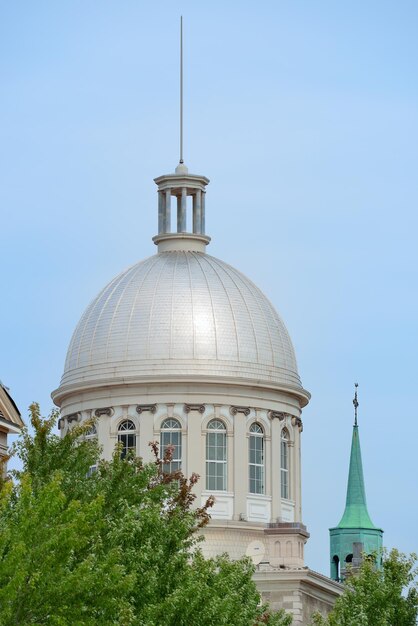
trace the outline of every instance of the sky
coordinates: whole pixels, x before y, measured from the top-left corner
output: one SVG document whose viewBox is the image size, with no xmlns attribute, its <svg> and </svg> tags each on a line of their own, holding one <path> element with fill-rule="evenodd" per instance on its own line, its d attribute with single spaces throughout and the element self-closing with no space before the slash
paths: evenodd
<svg viewBox="0 0 418 626">
<path fill-rule="evenodd" d="M 0 1 L 0 188 L 2 305 L 0 315 L 0 374 L 26 419 L 28 404 L 37 399 L 45 415 L 53 408 L 49 393 L 58 386 L 70 337 L 84 309 L 102 287 L 126 267 L 156 252 L 151 239 L 157 229 L 156 176 L 173 171 L 178 161 L 178 59 L 179 15 L 184 15 L 185 127 L 185 161 L 190 171 L 209 176 L 205 226 L 213 241 L 207 251 L 241 270 L 263 290 L 283 317 L 295 346 L 301 379 L 313 397 L 303 413 L 303 519 L 312 535 L 306 547 L 306 564 L 318 571 L 329 574 L 329 528 L 339 523 L 344 507 L 353 420 L 354 381 L 359 383 L 359 425 L 369 512 L 374 523 L 384 529 L 384 544 L 406 552 L 417 551 L 417 420 L 416 395 L 418 340 L 417 248 L 418 161 L 418 6 L 417 2 L 296 0 L 248 2 L 145 2 L 126 0 Z"/>
</svg>

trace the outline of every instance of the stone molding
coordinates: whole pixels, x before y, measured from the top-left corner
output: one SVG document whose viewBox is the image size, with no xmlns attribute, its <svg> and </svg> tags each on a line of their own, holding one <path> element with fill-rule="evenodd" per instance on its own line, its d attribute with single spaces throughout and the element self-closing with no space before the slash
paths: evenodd
<svg viewBox="0 0 418 626">
<path fill-rule="evenodd" d="M 271 410 L 269 410 L 268 413 L 268 418 L 271 420 L 275 419 L 279 419 L 279 421 L 284 421 L 289 414 L 283 412 Z"/>
<path fill-rule="evenodd" d="M 69 424 L 75 421 L 77 422 L 81 421 L 81 414 L 80 412 L 76 412 L 66 416 L 67 423 Z"/>
<path fill-rule="evenodd" d="M 99 408 L 94 411 L 95 418 L 96 417 L 100 417 L 104 415 L 106 415 L 110 417 L 114 414 L 114 411 L 112 407 L 102 407 L 104 408 Z"/>
<path fill-rule="evenodd" d="M 296 522 L 276 522 L 274 523 L 269 523 L 265 529 L 264 527 L 264 533 L 268 535 L 278 534 L 289 535 L 301 535 L 307 539 L 311 536 L 304 524 Z"/>
<path fill-rule="evenodd" d="M 241 406 L 236 406 L 232 405 L 230 408 L 230 414 L 234 416 L 238 414 L 236 413 L 242 413 L 246 416 L 248 416 L 249 415 L 251 410 L 250 409 L 249 407 Z"/>
<path fill-rule="evenodd" d="M 157 406 L 154 402 L 154 404 L 138 404 L 136 407 L 136 411 L 139 415 L 143 412 L 148 411 L 152 413 L 152 414 L 156 414 Z"/>
<path fill-rule="evenodd" d="M 299 432 L 302 432 L 303 430 L 303 423 L 301 418 L 299 417 L 292 417 L 292 419 L 291 421 L 293 426 L 297 426 L 299 428 Z"/>
<path fill-rule="evenodd" d="M 205 412 L 206 408 L 207 407 L 203 404 L 184 404 L 184 409 L 185 413 L 189 413 L 192 411 L 197 411 L 202 414 Z"/>
</svg>

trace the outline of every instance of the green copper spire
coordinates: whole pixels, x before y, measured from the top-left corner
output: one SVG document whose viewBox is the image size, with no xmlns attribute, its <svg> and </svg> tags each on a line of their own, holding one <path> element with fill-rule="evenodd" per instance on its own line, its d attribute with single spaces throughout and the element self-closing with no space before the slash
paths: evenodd
<svg viewBox="0 0 418 626">
<path fill-rule="evenodd" d="M 359 434 L 359 430 L 357 418 L 357 409 L 359 405 L 357 397 L 357 391 L 358 383 L 355 387 L 355 396 L 353 402 L 355 410 L 355 418 L 353 430 L 345 511 L 339 524 L 334 528 L 330 529 L 331 555 L 331 579 L 340 580 L 344 578 L 346 565 L 356 566 L 360 564 L 363 553 L 369 554 L 381 548 L 383 531 L 372 524 L 367 508 Z"/>
<path fill-rule="evenodd" d="M 353 430 L 347 491 L 345 511 L 341 520 L 337 527 L 340 528 L 376 528 L 371 521 L 367 508 L 363 474 L 361 452 L 358 425 L 354 425 Z"/>
<path fill-rule="evenodd" d="M 355 396 L 353 400 L 353 404 L 355 409 L 355 420 L 353 430 L 347 491 L 345 512 L 337 528 L 375 528 L 370 518 L 367 508 L 363 473 L 361 452 L 357 416 L 357 410 L 359 405 L 357 395 L 358 382 L 355 385 Z"/>
</svg>

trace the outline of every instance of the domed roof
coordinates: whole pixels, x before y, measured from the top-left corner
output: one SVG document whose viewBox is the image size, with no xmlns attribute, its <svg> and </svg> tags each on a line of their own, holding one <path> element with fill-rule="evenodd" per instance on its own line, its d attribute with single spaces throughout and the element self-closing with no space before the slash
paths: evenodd
<svg viewBox="0 0 418 626">
<path fill-rule="evenodd" d="M 87 308 L 74 332 L 68 351 L 60 389 L 53 393 L 56 400 L 66 391 L 101 384 L 107 385 L 158 380 L 232 379 L 236 381 L 290 388 L 302 392 L 293 346 L 284 324 L 267 298 L 251 281 L 238 271 L 220 260 L 204 253 L 184 250 L 173 250 L 168 252 L 161 252 L 136 264 L 120 274 L 103 289 Z"/>
</svg>

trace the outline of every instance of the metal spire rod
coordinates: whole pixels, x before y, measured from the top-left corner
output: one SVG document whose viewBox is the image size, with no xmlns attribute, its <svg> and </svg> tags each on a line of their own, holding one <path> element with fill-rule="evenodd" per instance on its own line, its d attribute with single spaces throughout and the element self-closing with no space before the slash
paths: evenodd
<svg viewBox="0 0 418 626">
<path fill-rule="evenodd" d="M 180 22 L 180 159 L 179 163 L 183 164 L 183 102 L 183 18 L 181 15 Z"/>
<path fill-rule="evenodd" d="M 359 405 L 357 397 L 357 393 L 358 383 L 355 383 L 355 395 L 353 400 L 353 404 L 355 409 L 355 421 L 354 425 L 356 426 L 358 425 L 357 420 L 357 410 Z"/>
</svg>

